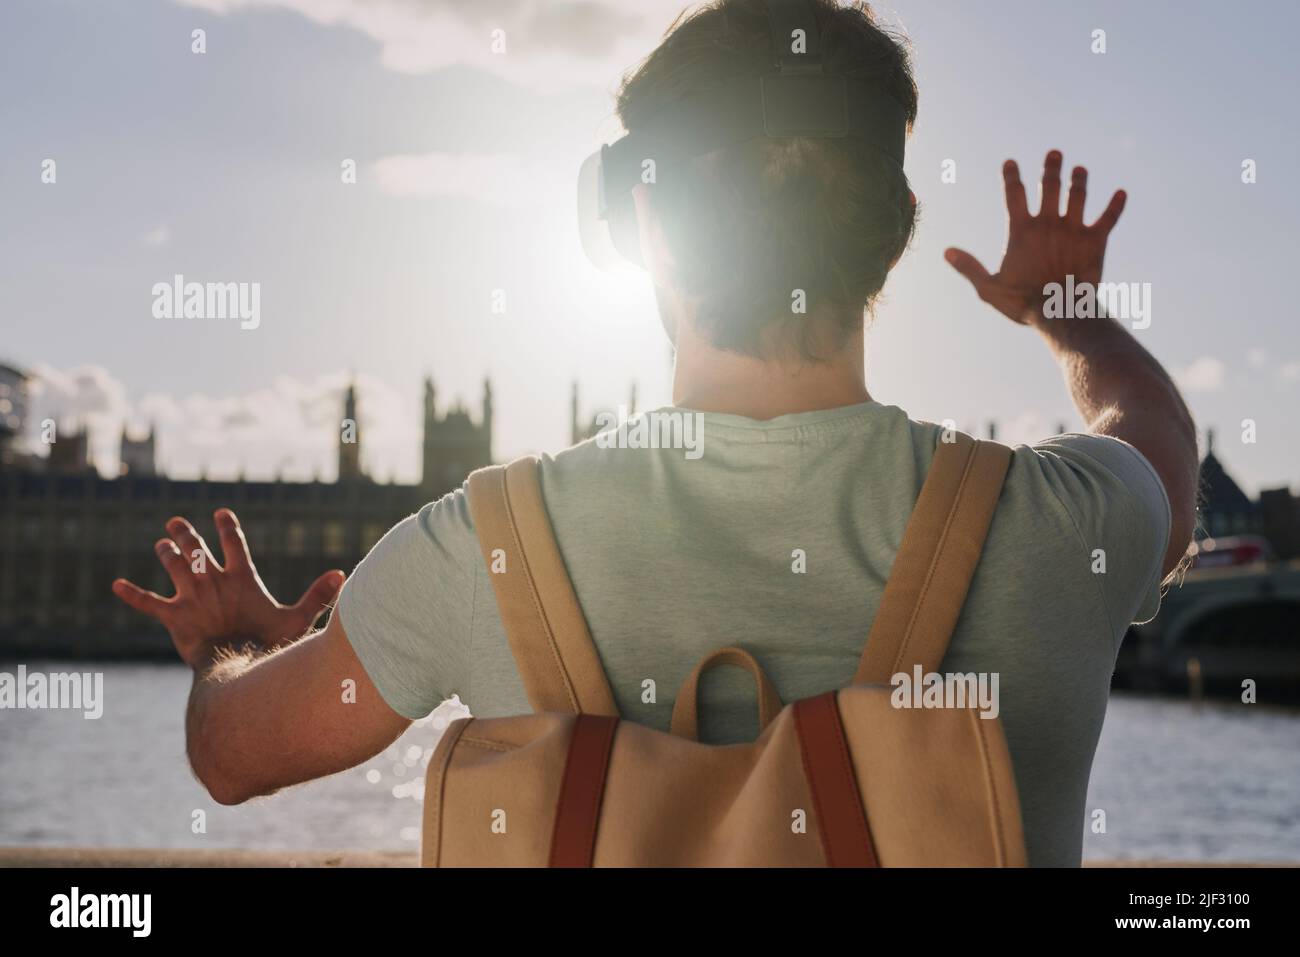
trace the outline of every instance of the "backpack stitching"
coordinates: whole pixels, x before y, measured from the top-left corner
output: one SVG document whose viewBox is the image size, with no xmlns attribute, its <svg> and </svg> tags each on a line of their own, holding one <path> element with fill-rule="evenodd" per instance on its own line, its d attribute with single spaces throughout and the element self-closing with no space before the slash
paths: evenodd
<svg viewBox="0 0 1300 957">
<path fill-rule="evenodd" d="M 463 733 L 474 720 L 472 717 L 462 722 L 454 722 L 444 734 L 453 736 L 448 740 L 445 753 L 440 756 L 440 766 L 438 770 L 438 786 L 432 796 L 433 805 L 429 812 L 429 819 L 438 830 L 433 850 L 433 867 L 441 867 L 443 835 L 443 816 L 445 808 L 445 790 L 450 769 L 452 757 L 457 746 L 463 738 Z"/>
<path fill-rule="evenodd" d="M 896 674 L 912 638 L 912 634 L 939 565 L 947 547 L 952 523 L 959 510 L 979 445 L 978 441 L 972 446 L 964 467 L 958 488 L 940 534 L 939 541 L 926 574 L 921 591 L 915 604 L 898 651 L 890 671 Z"/>
<path fill-rule="evenodd" d="M 970 715 L 977 728 L 977 739 L 982 757 L 993 810 L 993 829 L 998 865 L 1004 865 L 1007 857 L 1005 837 L 1002 826 L 1002 817 L 996 784 L 991 761 L 991 755 L 987 743 L 983 720 L 971 709 Z"/>
<path fill-rule="evenodd" d="M 530 597 L 543 629 L 543 633 L 572 710 L 576 713 L 580 713 L 580 707 L 554 638 L 554 634 L 540 599 L 540 595 L 533 576 L 526 552 L 519 538 L 513 510 L 506 484 L 506 468 L 502 468 L 500 475 L 503 501 L 511 534 L 520 557 L 529 586 Z"/>
</svg>

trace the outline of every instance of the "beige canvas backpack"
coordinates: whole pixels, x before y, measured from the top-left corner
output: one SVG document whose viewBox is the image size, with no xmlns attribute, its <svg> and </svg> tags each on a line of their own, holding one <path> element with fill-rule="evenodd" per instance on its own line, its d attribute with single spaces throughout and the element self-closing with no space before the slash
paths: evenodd
<svg viewBox="0 0 1300 957">
<path fill-rule="evenodd" d="M 920 665 L 924 673 L 937 672 L 965 598 L 1009 464 L 1010 449 L 958 434 L 955 443 L 940 443 L 894 563 L 852 686 L 784 706 L 756 659 L 739 647 L 718 649 L 699 662 L 676 695 L 669 734 L 618 718 L 616 704 L 548 522 L 532 457 L 477 471 L 468 480 L 471 510 L 508 640 L 535 714 L 514 717 L 458 720 L 447 729 L 427 768 L 421 862 L 423 866 L 1024 866 L 1025 854 L 1016 784 L 1000 723 L 968 708 L 898 709 L 891 704 L 890 676 Z M 745 667 L 757 683 L 761 733 L 753 743 L 717 746 L 697 742 L 697 684 L 704 670 L 723 663 Z"/>
</svg>

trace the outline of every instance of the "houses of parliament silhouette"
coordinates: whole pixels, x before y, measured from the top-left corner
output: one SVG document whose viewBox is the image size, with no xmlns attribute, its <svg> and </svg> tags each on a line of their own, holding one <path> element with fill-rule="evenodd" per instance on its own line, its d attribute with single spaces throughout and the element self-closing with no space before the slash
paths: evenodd
<svg viewBox="0 0 1300 957">
<path fill-rule="evenodd" d="M 93 467 L 87 430 L 60 428 L 45 457 L 23 451 L 18 440 L 27 426 L 27 376 L 15 367 L 0 365 L 0 654 L 30 656 L 171 657 L 167 634 L 114 599 L 109 585 L 121 576 L 167 596 L 173 589 L 152 552 L 152 543 L 165 535 L 164 522 L 177 513 L 190 519 L 209 544 L 217 541 L 211 515 L 218 507 L 229 506 L 240 516 L 259 573 L 273 596 L 291 603 L 319 573 L 335 566 L 349 572 L 389 528 L 427 503 L 460 486 L 471 471 L 492 463 L 493 398 L 490 382 L 485 382 L 477 421 L 459 404 L 440 412 L 432 380 L 425 381 L 420 482 L 413 484 L 380 483 L 364 473 L 356 388 L 350 386 L 344 395 L 335 481 L 173 480 L 158 469 L 156 434 L 134 439 L 124 429 L 120 441 L 120 475 L 105 478 Z M 575 383 L 571 432 L 575 443 L 595 433 L 594 423 L 580 424 Z"/>
<path fill-rule="evenodd" d="M 150 546 L 165 533 L 164 522 L 177 513 L 188 517 L 211 544 L 217 540 L 210 516 L 225 505 L 239 513 L 261 577 L 275 598 L 292 602 L 322 571 L 337 567 L 349 572 L 390 527 L 460 485 L 471 471 L 492 463 L 493 400 L 490 382 L 485 382 L 477 421 L 459 404 L 440 412 L 431 379 L 424 384 L 421 478 L 417 484 L 383 483 L 365 475 L 355 387 L 344 393 L 335 481 L 173 480 L 158 469 L 156 434 L 134 439 L 123 430 L 120 441 L 120 475 L 106 478 L 93 467 L 87 430 L 61 429 L 44 457 L 25 451 L 19 440 L 27 428 L 27 376 L 20 370 L 0 363 L 0 657 L 173 658 L 166 632 L 114 599 L 110 582 L 122 576 L 164 595 L 173 591 Z M 1212 432 L 1202 464 L 1201 535 L 1263 534 L 1278 559 L 1300 558 L 1300 499 L 1286 487 L 1265 490 L 1253 501 L 1228 474 L 1215 454 Z M 573 384 L 570 436 L 574 444 L 596 434 L 598 417 L 580 420 L 577 385 Z M 635 390 L 627 408 L 636 411 Z"/>
</svg>

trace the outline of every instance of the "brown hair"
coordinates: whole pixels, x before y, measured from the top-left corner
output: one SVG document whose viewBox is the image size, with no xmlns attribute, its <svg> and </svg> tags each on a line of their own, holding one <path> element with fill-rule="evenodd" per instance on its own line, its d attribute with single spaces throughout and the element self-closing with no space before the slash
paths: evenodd
<svg viewBox="0 0 1300 957">
<path fill-rule="evenodd" d="M 663 178 L 650 195 L 674 261 L 672 281 L 698 308 L 695 325 L 717 348 L 766 358 L 773 350 L 793 350 L 808 359 L 821 358 L 829 328 L 831 349 L 837 351 L 856 328 L 884 285 L 888 270 L 909 244 L 916 223 L 905 172 L 887 156 L 856 139 L 756 138 L 691 160 L 685 175 Z M 770 22 L 766 0 L 716 0 L 672 24 L 663 42 L 621 83 L 616 110 L 628 132 L 637 132 L 653 116 L 697 89 L 739 75 L 761 72 L 773 63 Z M 833 0 L 813 0 L 825 71 L 876 84 L 903 107 L 909 132 L 917 114 L 917 93 L 906 42 L 879 25 L 866 2 L 841 5 Z M 807 315 L 793 315 L 790 308 L 794 289 L 807 293 Z"/>
</svg>

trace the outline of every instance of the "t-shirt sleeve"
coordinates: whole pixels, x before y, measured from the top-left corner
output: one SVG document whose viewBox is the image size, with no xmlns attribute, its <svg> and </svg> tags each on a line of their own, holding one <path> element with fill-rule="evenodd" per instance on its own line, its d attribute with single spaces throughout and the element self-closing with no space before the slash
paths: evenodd
<svg viewBox="0 0 1300 957">
<path fill-rule="evenodd" d="M 1130 623 L 1150 621 L 1159 609 L 1163 561 L 1171 530 L 1171 509 L 1163 482 L 1145 456 L 1132 445 L 1114 437 L 1071 433 L 1050 438 L 1032 447 L 1021 447 L 1016 454 L 1033 456 L 1032 468 L 1037 469 L 1071 518 L 1099 587 L 1113 634 L 1121 636 Z"/>
<path fill-rule="evenodd" d="M 472 526 L 466 494 L 463 487 L 424 507 L 393 527 L 357 566 L 342 589 L 336 611 L 353 648 L 374 685 L 393 710 L 411 719 L 422 718 L 453 694 L 468 695 L 472 617 L 477 567 L 481 558 Z"/>
</svg>

